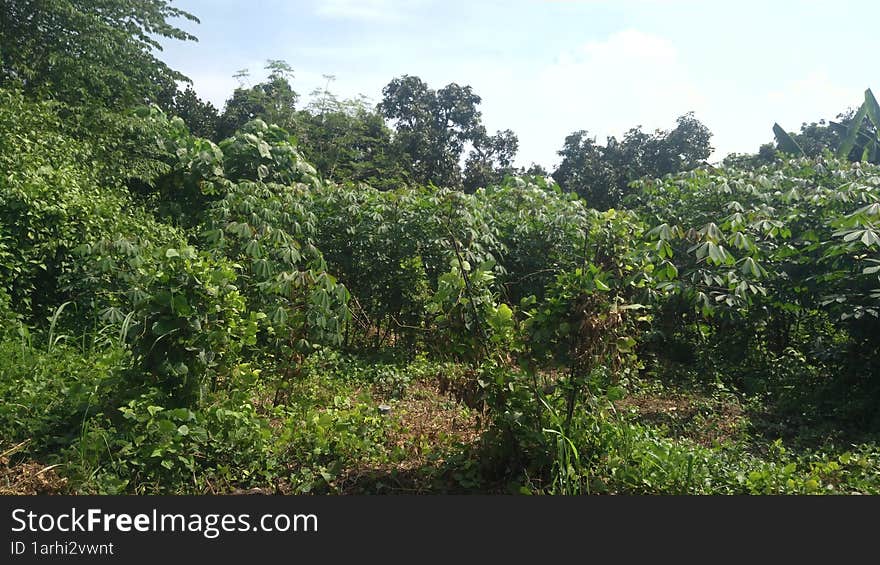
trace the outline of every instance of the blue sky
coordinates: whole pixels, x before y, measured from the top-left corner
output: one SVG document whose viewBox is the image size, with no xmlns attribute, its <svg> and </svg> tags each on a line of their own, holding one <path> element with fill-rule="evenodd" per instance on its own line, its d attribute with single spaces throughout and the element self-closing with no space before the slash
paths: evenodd
<svg viewBox="0 0 880 565">
<path fill-rule="evenodd" d="M 860 104 L 865 87 L 880 91 L 880 67 L 876 63 L 879 41 L 880 2 L 863 1 L 561 0 L 466 1 L 448 0 L 308 0 L 297 1 L 177 0 L 173 4 L 198 16 L 201 24 L 180 24 L 199 38 L 199 42 L 167 42 L 161 58 L 191 78 L 197 93 L 220 108 L 237 84 L 232 74 L 248 67 L 252 83 L 263 79 L 266 59 L 285 59 L 294 69 L 293 88 L 304 96 L 327 83 L 323 75 L 335 75 L 331 90 L 346 98 L 362 94 L 378 103 L 383 86 L 400 74 L 418 75 L 434 89 L 452 82 L 471 85 L 480 97 L 484 123 L 490 131 L 511 128 L 521 140 L 517 164 L 539 163 L 553 168 L 566 134 L 585 128 L 602 143 L 608 135 L 620 136 L 631 127 L 670 129 L 678 116 L 690 110 L 713 131 L 714 160 L 732 152 L 752 152 L 771 139 L 774 120 L 794 131 L 805 121 L 834 118 L 843 109 Z"/>
</svg>

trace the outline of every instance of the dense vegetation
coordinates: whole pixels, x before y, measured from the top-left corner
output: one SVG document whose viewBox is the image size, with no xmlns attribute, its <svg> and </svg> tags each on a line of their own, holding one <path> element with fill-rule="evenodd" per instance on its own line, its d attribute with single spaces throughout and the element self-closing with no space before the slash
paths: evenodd
<svg viewBox="0 0 880 565">
<path fill-rule="evenodd" d="M 0 491 L 10 492 L 134 493 L 475 492 L 542 494 L 639 493 L 880 493 L 880 374 L 880 174 L 873 142 L 880 114 L 872 95 L 840 125 L 811 124 L 796 135 L 777 130 L 779 145 L 708 166 L 710 132 L 689 113 L 671 131 L 632 131 L 601 146 L 582 129 L 565 138 L 556 172 L 513 167 L 518 138 L 509 130 L 487 133 L 473 89 L 453 83 L 435 91 L 414 75 L 392 79 L 376 108 L 320 90 L 302 107 L 286 62 L 269 60 L 267 81 L 234 91 L 221 112 L 175 81 L 184 78 L 154 57 L 155 37 L 193 39 L 167 21 L 186 15 L 165 2 L 105 2 L 13 0 L 0 10 Z"/>
</svg>

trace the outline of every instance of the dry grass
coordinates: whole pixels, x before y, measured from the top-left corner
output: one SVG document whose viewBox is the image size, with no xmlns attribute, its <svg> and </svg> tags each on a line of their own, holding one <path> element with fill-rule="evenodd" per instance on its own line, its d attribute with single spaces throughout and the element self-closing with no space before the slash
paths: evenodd
<svg viewBox="0 0 880 565">
<path fill-rule="evenodd" d="M 414 383 L 408 388 L 406 397 L 393 403 L 390 417 L 397 420 L 386 435 L 388 453 L 392 454 L 391 461 L 377 464 L 367 464 L 351 470 L 333 484 L 339 492 L 349 494 L 369 492 L 404 493 L 423 493 L 432 491 L 443 472 L 443 466 L 448 456 L 464 449 L 478 441 L 482 432 L 481 421 L 477 412 L 468 408 L 450 395 L 442 393 L 436 383 Z"/>
<path fill-rule="evenodd" d="M 55 465 L 47 466 L 31 461 L 23 461 L 11 464 L 10 458 L 25 447 L 28 442 L 23 442 L 0 453 L 0 495 L 33 495 L 58 494 L 64 491 L 67 483 L 67 479 L 59 477 L 55 470 Z"/>
<path fill-rule="evenodd" d="M 645 393 L 632 395 L 615 402 L 616 410 L 634 413 L 637 419 L 644 424 L 667 427 L 672 435 L 690 439 L 705 446 L 709 447 L 736 440 L 742 433 L 748 421 L 743 408 L 735 399 L 721 399 L 703 395 L 693 392 L 676 392 L 667 391 L 660 393 Z"/>
</svg>

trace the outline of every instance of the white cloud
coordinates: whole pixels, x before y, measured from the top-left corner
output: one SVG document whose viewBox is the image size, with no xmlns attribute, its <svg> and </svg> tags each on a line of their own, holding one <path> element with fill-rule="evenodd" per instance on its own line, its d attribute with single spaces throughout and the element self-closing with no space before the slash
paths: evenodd
<svg viewBox="0 0 880 565">
<path fill-rule="evenodd" d="M 673 43 L 663 37 L 631 29 L 615 33 L 600 41 L 591 41 L 559 55 L 557 60 L 538 72 L 538 76 L 522 86 L 532 92 L 529 96 L 516 95 L 521 100 L 539 100 L 543 103 L 528 114 L 521 112 L 520 126 L 511 125 L 520 136 L 522 164 L 534 160 L 551 167 L 558 159 L 554 152 L 561 147 L 566 135 L 580 129 L 587 129 L 602 144 L 608 135 L 621 136 L 628 128 L 640 125 L 649 130 L 673 127 L 675 117 L 693 110 L 699 119 L 706 102 L 681 60 Z"/>
<path fill-rule="evenodd" d="M 858 106 L 863 98 L 863 92 L 860 88 L 835 81 L 825 69 L 817 68 L 800 78 L 764 88 L 760 85 L 744 85 L 741 90 L 722 91 L 713 102 L 712 112 L 707 123 L 718 141 L 713 158 L 719 160 L 730 152 L 747 153 L 758 151 L 760 144 L 773 141 L 772 125 L 775 121 L 788 131 L 799 131 L 801 123 L 833 119 L 849 106 Z"/>
<path fill-rule="evenodd" d="M 202 99 L 213 104 L 217 109 L 222 111 L 223 106 L 226 100 L 238 86 L 237 80 L 233 78 L 232 73 L 225 74 L 215 73 L 194 73 L 190 72 L 185 74 L 192 80 L 193 88 Z"/>
<path fill-rule="evenodd" d="M 640 125 L 647 131 L 672 128 L 676 117 L 690 111 L 711 130 L 714 151 L 710 159 L 716 162 L 731 152 L 745 153 L 757 151 L 761 143 L 773 141 L 772 124 L 777 122 L 790 131 L 797 131 L 802 123 L 834 118 L 840 112 L 861 102 L 864 92 L 857 86 L 838 81 L 826 70 L 818 68 L 800 78 L 765 84 L 726 74 L 717 67 L 694 67 L 687 64 L 673 42 L 661 36 L 631 29 L 614 33 L 603 39 L 590 41 L 561 53 L 542 69 L 523 70 L 499 81 L 499 86 L 492 86 L 492 77 L 499 77 L 500 68 L 473 82 L 484 99 L 483 108 L 487 124 L 491 121 L 513 129 L 520 138 L 519 165 L 535 161 L 551 168 L 558 163 L 557 153 L 566 135 L 584 128 L 602 144 L 610 134 L 619 137 L 628 129 Z"/>
<path fill-rule="evenodd" d="M 374 22 L 383 22 L 398 21 L 405 18 L 406 13 L 422 2 L 395 0 L 319 0 L 316 4 L 315 14 L 323 17 L 360 20 Z"/>
<path fill-rule="evenodd" d="M 816 69 L 804 78 L 790 83 L 782 89 L 775 90 L 767 94 L 767 105 L 773 109 L 778 117 L 774 120 L 790 130 L 798 129 L 801 123 L 816 121 L 821 118 L 834 119 L 837 114 L 849 106 L 858 106 L 863 98 L 863 92 L 856 88 L 843 87 L 833 81 L 825 69 Z"/>
</svg>

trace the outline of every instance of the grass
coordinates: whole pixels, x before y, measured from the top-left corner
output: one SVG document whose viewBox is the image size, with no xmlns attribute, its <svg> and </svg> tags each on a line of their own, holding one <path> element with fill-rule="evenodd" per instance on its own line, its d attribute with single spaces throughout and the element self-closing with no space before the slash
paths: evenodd
<svg viewBox="0 0 880 565">
<path fill-rule="evenodd" d="M 14 463 L 10 460 L 18 453 L 25 449 L 29 441 L 26 440 L 7 448 L 0 443 L 0 468 L 0 495 L 34 495 L 57 494 L 64 492 L 67 483 L 66 479 L 59 476 L 55 465 L 46 466 L 28 459 L 19 460 Z"/>
<path fill-rule="evenodd" d="M 785 429 L 786 435 L 773 436 L 773 408 L 726 387 L 692 381 L 653 378 L 627 383 L 625 395 L 612 401 L 600 397 L 582 406 L 567 438 L 552 436 L 553 424 L 548 420 L 541 431 L 517 430 L 525 449 L 501 476 L 491 468 L 501 436 L 467 381 L 473 371 L 453 364 L 328 353 L 311 357 L 280 406 L 274 406 L 270 389 L 258 386 L 231 403 L 220 400 L 186 420 L 187 434 L 180 434 L 181 419 L 168 426 L 161 418 L 170 411 L 137 412 L 160 401 L 146 397 L 132 404 L 130 420 L 100 420 L 101 414 L 78 414 L 78 403 L 64 411 L 50 410 L 37 413 L 23 405 L 8 402 L 3 410 L 7 422 L 26 422 L 35 429 L 55 430 L 66 420 L 81 422 L 88 432 L 66 449 L 58 448 L 58 433 L 34 442 L 20 425 L 0 450 L 0 488 L 3 494 L 50 493 L 156 492 L 218 494 L 246 492 L 356 494 L 500 493 L 683 494 L 880 493 L 880 453 L 875 438 L 823 433 L 817 428 Z M 51 402 L 56 390 L 41 384 L 64 366 L 73 380 L 92 371 L 89 364 L 77 369 L 74 352 L 59 342 L 52 351 L 27 355 L 40 369 L 25 381 L 5 383 L 27 391 L 32 405 Z M 171 456 L 151 457 L 157 443 L 184 463 L 180 470 L 160 466 Z"/>
</svg>

